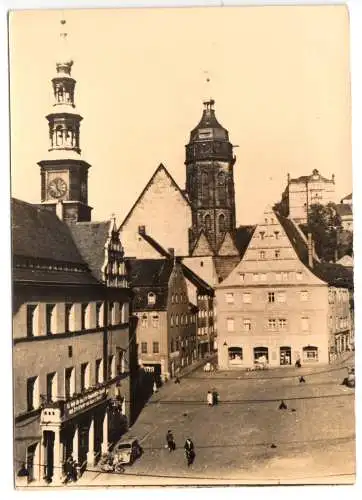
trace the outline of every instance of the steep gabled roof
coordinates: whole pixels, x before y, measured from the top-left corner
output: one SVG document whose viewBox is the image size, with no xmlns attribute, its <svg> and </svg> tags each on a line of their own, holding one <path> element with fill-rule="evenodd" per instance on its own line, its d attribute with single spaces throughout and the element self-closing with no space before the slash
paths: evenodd
<svg viewBox="0 0 362 500">
<path fill-rule="evenodd" d="M 206 291 L 213 294 L 213 288 L 211 287 L 203 280 L 189 268 L 183 263 L 180 257 L 176 257 L 177 262 L 181 263 L 184 276 L 192 283 L 198 288 L 204 289 Z M 139 233 L 154 249 L 160 253 L 160 255 L 172 261 L 173 257 L 170 252 L 166 251 L 156 240 L 149 235 L 143 232 Z"/>
<path fill-rule="evenodd" d="M 214 259 L 215 268 L 219 282 L 221 282 L 228 277 L 235 267 L 239 264 L 241 258 L 238 254 L 238 256 L 234 256 L 220 257 L 216 256 Z"/>
<path fill-rule="evenodd" d="M 191 252 L 191 256 L 195 256 L 214 255 L 214 252 L 203 229 L 202 229 L 199 234 L 197 239 Z"/>
<path fill-rule="evenodd" d="M 102 274 L 101 270 L 105 259 L 105 246 L 111 225 L 111 221 L 104 221 L 102 222 L 80 222 L 69 225 L 74 240 L 82 256 L 83 260 L 87 263 L 93 274 L 99 281 L 102 281 Z"/>
<path fill-rule="evenodd" d="M 84 265 L 82 257 L 73 239 L 68 225 L 59 219 L 55 213 L 44 208 L 13 198 L 12 203 L 12 251 L 14 256 L 26 257 L 36 259 L 43 259 L 51 261 L 62 262 Z"/>
<path fill-rule="evenodd" d="M 152 184 L 155 178 L 159 172 L 164 171 L 170 180 L 172 185 L 178 190 L 184 200 L 190 205 L 190 203 L 184 192 L 178 185 L 165 166 L 161 163 L 156 170 L 135 202 L 126 216 L 120 227 L 121 230 L 125 224 L 132 214 L 135 208 L 138 204 L 148 189 Z"/>
<path fill-rule="evenodd" d="M 322 263 L 313 258 L 313 267 L 310 267 L 308 261 L 308 246 L 306 241 L 302 236 L 296 227 L 295 223 L 291 219 L 281 216 L 276 213 L 277 217 L 300 260 L 313 274 L 330 285 L 338 287 L 353 288 L 353 271 L 341 265 L 332 263 Z"/>
<path fill-rule="evenodd" d="M 243 257 L 252 237 L 255 229 L 257 227 L 254 225 L 247 225 L 243 226 L 239 226 L 235 231 L 234 236 L 235 243 L 238 250 L 241 258 Z"/>
<path fill-rule="evenodd" d="M 232 234 L 228 231 L 226 232 L 225 232 L 222 240 L 219 246 L 217 253 L 217 255 L 224 256 L 239 256 L 239 252 L 237 248 Z"/>
<path fill-rule="evenodd" d="M 350 194 L 346 196 L 343 198 L 342 198 L 341 202 L 342 204 L 344 200 L 349 200 L 347 201 L 351 200 L 352 202 L 352 193 L 350 193 Z"/>
</svg>

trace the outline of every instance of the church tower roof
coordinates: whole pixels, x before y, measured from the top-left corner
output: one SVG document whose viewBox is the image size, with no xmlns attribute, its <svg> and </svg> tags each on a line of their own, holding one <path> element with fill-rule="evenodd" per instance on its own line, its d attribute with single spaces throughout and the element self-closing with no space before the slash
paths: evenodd
<svg viewBox="0 0 362 500">
<path fill-rule="evenodd" d="M 229 141 L 229 137 L 228 132 L 218 121 L 216 117 L 214 107 L 215 101 L 213 99 L 204 102 L 204 108 L 203 112 L 202 117 L 198 125 L 191 131 L 190 138 L 190 142 L 197 141 L 214 140 Z"/>
</svg>

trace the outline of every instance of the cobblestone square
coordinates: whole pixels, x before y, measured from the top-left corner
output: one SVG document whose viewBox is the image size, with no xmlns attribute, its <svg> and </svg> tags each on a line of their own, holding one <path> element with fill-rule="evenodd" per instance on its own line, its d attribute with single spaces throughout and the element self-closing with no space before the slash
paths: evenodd
<svg viewBox="0 0 362 500">
<path fill-rule="evenodd" d="M 92 472 L 87 472 L 79 483 L 92 485 L 155 484 L 264 484 L 272 483 L 283 484 L 354 483 L 355 468 L 354 391 L 340 385 L 346 374 L 346 366 L 354 361 L 350 359 L 343 364 L 312 368 L 284 368 L 255 373 L 241 371 L 206 374 L 199 370 L 183 378 L 179 385 L 169 382 L 154 395 L 128 434 L 140 438 L 144 451 L 144 455 L 121 475 Z M 196 452 L 195 462 L 189 469 L 186 464 L 182 445 L 188 436 L 194 441 Z M 207 391 L 215 388 L 220 394 L 219 406 L 208 407 L 206 403 Z M 170 453 L 165 447 L 165 438 L 168 428 L 174 433 L 177 447 L 175 452 Z M 287 403 L 287 410 L 278 410 L 281 399 Z M 303 374 L 306 382 L 301 384 L 298 377 Z"/>
</svg>

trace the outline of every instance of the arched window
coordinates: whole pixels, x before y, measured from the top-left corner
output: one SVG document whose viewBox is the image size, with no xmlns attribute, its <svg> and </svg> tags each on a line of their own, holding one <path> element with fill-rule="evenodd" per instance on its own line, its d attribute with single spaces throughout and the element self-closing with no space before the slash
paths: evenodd
<svg viewBox="0 0 362 500">
<path fill-rule="evenodd" d="M 209 197 L 208 174 L 205 172 L 204 171 L 201 175 L 201 198 L 203 202 L 207 202 Z"/>
<path fill-rule="evenodd" d="M 154 305 L 156 301 L 156 296 L 154 292 L 149 292 L 148 295 L 148 304 L 150 305 Z"/>
<path fill-rule="evenodd" d="M 225 217 L 222 213 L 219 217 L 218 221 L 219 225 L 219 232 L 224 233 L 225 231 Z"/>
<path fill-rule="evenodd" d="M 204 222 L 205 220 L 205 226 L 206 232 L 210 232 L 211 230 L 211 217 L 208 213 L 205 217 Z"/>
<path fill-rule="evenodd" d="M 55 140 L 56 146 L 60 146 L 63 145 L 63 134 L 61 125 L 58 125 L 55 130 Z"/>
<path fill-rule="evenodd" d="M 179 322 L 179 317 L 177 313 L 175 316 L 175 326 L 178 326 Z"/>
<path fill-rule="evenodd" d="M 218 175 L 217 181 L 218 197 L 220 203 L 224 203 L 226 199 L 226 177 L 224 172 L 220 172 Z"/>
<path fill-rule="evenodd" d="M 174 318 L 173 314 L 171 314 L 170 319 L 170 326 L 173 327 L 174 325 Z"/>
</svg>

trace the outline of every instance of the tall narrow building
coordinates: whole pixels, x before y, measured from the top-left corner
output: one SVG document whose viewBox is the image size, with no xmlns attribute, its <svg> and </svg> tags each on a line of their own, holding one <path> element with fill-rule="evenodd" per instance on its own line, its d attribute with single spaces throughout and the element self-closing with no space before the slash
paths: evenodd
<svg viewBox="0 0 362 500">
<path fill-rule="evenodd" d="M 41 169 L 41 202 L 52 210 L 60 210 L 62 219 L 68 222 L 75 222 L 90 221 L 92 208 L 88 204 L 88 170 L 91 166 L 81 158 L 80 139 L 80 123 L 82 119 L 76 108 L 74 94 L 76 81 L 71 75 L 73 60 L 67 55 L 66 44 L 67 33 L 61 33 L 62 52 L 56 65 L 56 74 L 52 81 L 54 97 L 53 110 L 46 116 L 49 126 L 49 148 L 47 157 L 38 163 Z"/>
<path fill-rule="evenodd" d="M 192 255 L 194 249 L 203 233 L 210 247 L 210 254 L 217 255 L 226 233 L 234 233 L 236 228 L 233 168 L 236 159 L 233 153 L 233 147 L 229 140 L 229 133 L 216 119 L 214 107 L 215 102 L 211 100 L 205 102 L 202 118 L 198 125 L 191 131 L 190 140 L 186 147 L 186 188 L 192 211 L 192 226 L 189 233 L 189 254 Z"/>
</svg>

